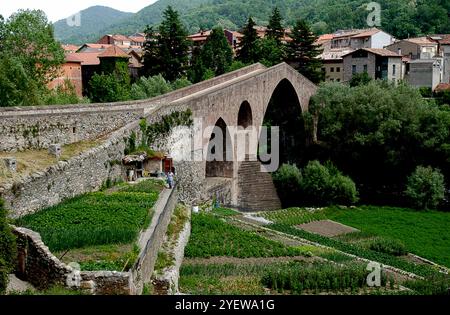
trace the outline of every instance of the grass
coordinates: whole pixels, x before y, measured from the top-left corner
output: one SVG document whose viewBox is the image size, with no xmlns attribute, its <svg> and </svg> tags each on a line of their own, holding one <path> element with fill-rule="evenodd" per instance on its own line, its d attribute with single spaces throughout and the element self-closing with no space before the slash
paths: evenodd
<svg viewBox="0 0 450 315">
<path fill-rule="evenodd" d="M 2 163 L 0 163 L 0 184 L 13 183 L 19 179 L 30 175 L 38 171 L 42 171 L 58 162 L 57 158 L 49 154 L 47 149 L 43 149 L 39 150 L 30 150 L 15 152 L 0 152 L 0 158 L 8 157 L 12 157 L 16 158 L 18 167 L 16 173 L 10 173 Z M 100 145 L 103 141 L 99 140 L 95 140 L 93 141 L 84 141 L 62 146 L 62 153 L 59 160 L 66 161 L 82 153 L 83 152 Z"/>
<path fill-rule="evenodd" d="M 326 237 L 283 224 L 273 224 L 268 226 L 269 228 L 288 234 L 295 236 L 330 247 L 348 254 L 350 254 L 370 260 L 379 262 L 379 263 L 392 266 L 421 276 L 429 276 L 437 272 L 436 269 L 426 265 L 418 265 L 388 254 L 378 252 L 368 249 L 356 244 L 347 243 L 339 240 Z"/>
<path fill-rule="evenodd" d="M 220 208 L 213 208 L 212 213 L 217 215 L 220 216 L 224 217 L 235 216 L 240 214 L 238 211 L 226 208 L 222 208 L 218 207 Z"/>
<path fill-rule="evenodd" d="M 391 239 L 395 239 L 401 241 L 406 247 L 408 251 L 450 268 L 450 213 L 446 212 L 430 211 L 418 211 L 409 209 L 386 207 L 362 206 L 355 208 L 349 208 L 345 209 L 334 207 L 327 208 L 324 212 L 327 218 L 356 228 L 369 235 L 375 235 Z"/>
<path fill-rule="evenodd" d="M 200 213 L 201 214 L 193 214 L 192 219 L 192 231 L 190 240 L 185 250 L 185 256 L 192 258 L 197 257 L 206 258 L 214 256 L 225 256 L 242 258 L 255 257 L 273 257 L 301 255 L 303 252 L 294 248 L 286 246 L 280 243 L 267 239 L 252 232 L 242 230 L 225 222 L 224 219 L 219 219 L 213 215 Z"/>
<path fill-rule="evenodd" d="M 285 224 L 293 226 L 294 225 L 298 225 L 312 222 L 313 221 L 322 220 L 326 219 L 325 215 L 320 212 L 310 212 L 302 208 L 297 208 L 293 207 L 295 208 L 291 208 L 275 211 L 269 211 L 260 213 L 259 215 L 275 223 Z"/>
<path fill-rule="evenodd" d="M 119 244 L 125 244 L 135 242 L 139 232 L 149 223 L 149 218 L 152 213 L 152 208 L 158 198 L 158 191 L 138 192 L 119 191 L 114 193 L 98 192 L 86 194 L 66 201 L 58 205 L 24 217 L 17 220 L 16 225 L 27 227 L 40 233 L 45 244 L 53 251 L 61 251 L 98 245 Z M 132 188 L 138 191 L 142 187 L 146 187 L 147 183 L 143 182 Z"/>
</svg>

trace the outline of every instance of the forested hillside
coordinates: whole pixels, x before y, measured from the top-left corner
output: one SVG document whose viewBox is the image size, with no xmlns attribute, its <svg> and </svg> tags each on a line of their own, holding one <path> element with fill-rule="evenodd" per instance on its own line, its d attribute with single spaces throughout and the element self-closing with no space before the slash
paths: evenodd
<svg viewBox="0 0 450 315">
<path fill-rule="evenodd" d="M 145 26 L 158 24 L 161 20 L 161 12 L 169 5 L 173 6 L 178 12 L 191 33 L 203 28 L 210 28 L 216 25 L 231 29 L 238 29 L 242 27 L 248 16 L 253 16 L 257 24 L 264 25 L 268 23 L 268 18 L 273 7 L 278 6 L 285 19 L 285 26 L 291 26 L 297 18 L 307 19 L 313 26 L 314 31 L 320 34 L 346 28 L 362 28 L 367 27 L 366 19 L 369 13 L 366 9 L 368 0 L 189 0 L 161 0 L 146 7 L 134 15 L 124 19 L 120 19 L 111 25 L 107 25 L 102 28 L 89 28 L 89 32 L 78 28 L 78 35 L 68 37 L 59 31 L 59 25 L 56 25 L 56 32 L 62 40 L 66 42 L 70 40 L 80 43 L 87 40 L 87 38 L 94 39 L 105 33 L 122 33 L 127 34 L 143 30 Z M 378 0 L 382 7 L 381 18 L 381 28 L 399 38 L 434 33 L 450 33 L 450 25 L 449 15 L 450 7 L 450 0 Z"/>
</svg>

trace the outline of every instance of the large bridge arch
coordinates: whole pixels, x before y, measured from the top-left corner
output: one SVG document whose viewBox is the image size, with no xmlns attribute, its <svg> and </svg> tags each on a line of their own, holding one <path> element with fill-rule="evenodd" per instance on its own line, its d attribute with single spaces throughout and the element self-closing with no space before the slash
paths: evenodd
<svg viewBox="0 0 450 315">
<path fill-rule="evenodd" d="M 210 177 L 233 178 L 233 156 L 234 152 L 233 147 L 233 142 L 227 125 L 223 118 L 220 117 L 216 122 L 211 133 L 208 144 L 207 149 L 205 169 L 205 177 L 208 178 Z"/>
</svg>

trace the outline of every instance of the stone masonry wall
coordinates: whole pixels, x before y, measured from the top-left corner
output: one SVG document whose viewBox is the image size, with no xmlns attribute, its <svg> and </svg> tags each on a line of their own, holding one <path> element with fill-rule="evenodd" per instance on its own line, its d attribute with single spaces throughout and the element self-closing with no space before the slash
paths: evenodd
<svg viewBox="0 0 450 315">
<path fill-rule="evenodd" d="M 78 105 L 19 107 L 0 108 L 0 151 L 12 151 L 41 148 L 46 148 L 53 143 L 68 144 L 84 140 L 96 139 L 122 127 L 146 115 L 157 107 L 191 95 L 203 90 L 253 71 L 264 68 L 260 63 L 221 76 L 160 96 L 146 100 L 99 104 L 82 104 Z"/>
</svg>

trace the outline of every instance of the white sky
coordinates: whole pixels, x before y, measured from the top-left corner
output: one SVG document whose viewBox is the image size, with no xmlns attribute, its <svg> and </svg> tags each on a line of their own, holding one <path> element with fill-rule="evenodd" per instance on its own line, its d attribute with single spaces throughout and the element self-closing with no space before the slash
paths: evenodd
<svg viewBox="0 0 450 315">
<path fill-rule="evenodd" d="M 127 12 L 136 12 L 145 7 L 157 1 L 155 0 L 58 0 L 0 0 L 0 15 L 6 18 L 19 9 L 42 9 L 47 15 L 48 19 L 52 22 L 68 17 L 78 12 L 91 6 L 100 5 L 107 6 L 119 10 Z"/>
</svg>

